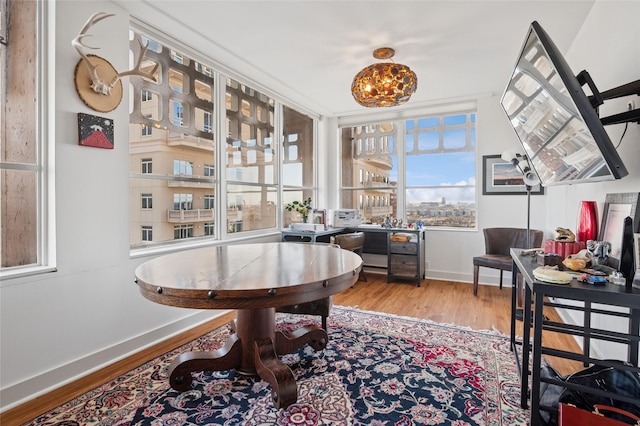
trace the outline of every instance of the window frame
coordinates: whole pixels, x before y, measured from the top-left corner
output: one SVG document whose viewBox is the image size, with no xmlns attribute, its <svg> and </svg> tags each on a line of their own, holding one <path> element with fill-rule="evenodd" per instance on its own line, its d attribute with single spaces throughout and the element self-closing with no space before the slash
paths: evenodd
<svg viewBox="0 0 640 426">
<path fill-rule="evenodd" d="M 4 287 L 9 279 L 57 271 L 55 220 L 55 174 L 48 172 L 54 168 L 55 160 L 55 148 L 53 144 L 55 132 L 55 72 L 55 7 L 48 2 L 36 2 L 36 58 L 35 62 L 36 70 L 36 119 L 34 124 L 37 141 L 36 156 L 36 164 L 32 165 L 13 163 L 2 163 L 3 169 L 26 170 L 34 169 L 36 173 L 37 210 L 36 263 L 22 266 L 0 267 L 0 287 Z"/>
<path fill-rule="evenodd" d="M 408 155 L 406 151 L 407 139 L 406 122 L 410 120 L 418 120 L 426 118 L 437 117 L 441 118 L 458 115 L 475 115 L 475 131 L 476 143 L 474 150 L 476 169 L 474 177 L 476 182 L 474 194 L 475 212 L 475 227 L 429 226 L 428 230 L 457 231 L 464 232 L 477 231 L 479 222 L 477 214 L 478 198 L 479 197 L 477 179 L 478 172 L 477 167 L 479 153 L 477 139 L 478 135 L 477 131 L 478 111 L 477 102 L 469 100 L 455 104 L 413 109 L 407 113 L 398 112 L 371 114 L 363 116 L 338 117 L 337 130 L 337 138 L 338 150 L 341 149 L 343 129 L 362 126 L 373 126 L 383 123 L 393 123 L 397 128 L 394 142 L 394 154 L 397 158 L 397 168 L 398 178 L 397 186 L 394 190 L 396 199 L 396 213 L 398 218 L 407 218 L 406 193 L 408 189 L 427 187 L 433 188 L 433 186 L 423 185 L 416 185 L 408 186 L 406 180 L 406 159 Z M 361 181 L 357 187 L 344 187 L 339 176 L 337 183 L 339 194 L 339 200 L 342 200 L 342 191 L 358 191 L 369 188 Z M 358 207 L 361 211 L 370 200 L 360 198 Z M 367 180 L 360 172 L 360 180 Z M 340 161 L 342 168 L 342 157 Z M 343 208 L 340 204 L 338 208 Z"/>
<path fill-rule="evenodd" d="M 231 180 L 227 175 L 226 160 L 226 142 L 228 137 L 225 124 L 227 120 L 225 90 L 227 79 L 232 79 L 251 90 L 256 91 L 272 99 L 274 103 L 274 110 L 272 143 L 274 149 L 280 157 L 282 130 L 281 116 L 284 108 L 288 107 L 311 118 L 313 122 L 313 182 L 310 188 L 314 200 L 316 200 L 318 180 L 317 176 L 318 160 L 318 130 L 320 115 L 290 100 L 230 69 L 210 56 L 206 56 L 183 43 L 173 34 L 168 35 L 132 17 L 129 26 L 130 31 L 141 34 L 143 42 L 149 39 L 171 50 L 175 50 L 183 54 L 195 63 L 196 69 L 202 68 L 202 73 L 213 78 L 213 102 L 215 106 L 212 116 L 212 131 L 215 149 L 214 158 L 208 163 L 214 167 L 213 191 L 216 196 L 214 216 L 215 230 L 213 236 L 195 237 L 190 239 L 168 240 L 159 241 L 148 244 L 130 245 L 129 252 L 131 258 L 203 246 L 224 244 L 235 241 L 250 240 L 257 237 L 279 234 L 282 228 L 284 211 L 283 195 L 286 189 L 282 183 L 282 167 L 280 159 L 273 164 L 277 171 L 275 188 L 276 195 L 276 219 L 273 227 L 239 232 L 228 232 L 227 226 L 226 197 L 228 186 L 244 185 L 240 176 Z M 129 179 L 152 178 L 151 176 L 130 172 Z M 188 124 L 192 118 L 184 106 L 184 125 Z M 169 95 L 169 99 L 179 100 L 178 93 L 174 98 Z M 198 169 L 196 173 L 202 173 L 202 169 Z M 271 187 L 272 183 L 267 183 L 266 187 Z M 172 181 L 171 177 L 164 180 Z"/>
</svg>

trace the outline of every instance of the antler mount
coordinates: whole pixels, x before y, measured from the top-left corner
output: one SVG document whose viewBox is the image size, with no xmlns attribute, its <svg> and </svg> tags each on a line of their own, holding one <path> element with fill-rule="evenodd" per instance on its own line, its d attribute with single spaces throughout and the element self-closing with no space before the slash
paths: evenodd
<svg viewBox="0 0 640 426">
<path fill-rule="evenodd" d="M 89 28 L 99 21 L 115 15 L 102 12 L 97 12 L 91 16 L 71 43 L 81 57 L 75 68 L 75 84 L 77 92 L 86 105 L 97 111 L 108 112 L 116 108 L 121 101 L 123 91 L 121 77 L 131 75 L 138 75 L 156 81 L 154 75 L 157 69 L 158 65 L 148 72 L 142 70 L 143 59 L 149 44 L 145 45 L 138 39 L 140 46 L 140 53 L 134 69 L 119 73 L 107 60 L 99 56 L 85 53 L 84 49 L 98 49 L 84 44 L 83 39 L 91 36 L 88 32 Z"/>
</svg>

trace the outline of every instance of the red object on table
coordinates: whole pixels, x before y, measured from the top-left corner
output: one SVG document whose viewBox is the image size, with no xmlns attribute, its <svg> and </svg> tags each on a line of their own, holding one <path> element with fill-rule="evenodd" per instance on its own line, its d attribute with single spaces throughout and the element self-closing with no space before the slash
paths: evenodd
<svg viewBox="0 0 640 426">
<path fill-rule="evenodd" d="M 581 201 L 578 217 L 578 223 L 576 235 L 576 241 L 586 242 L 588 240 L 596 240 L 598 231 L 597 214 L 597 206 L 595 201 Z"/>
<path fill-rule="evenodd" d="M 586 241 L 566 242 L 558 241 L 547 239 L 544 243 L 544 252 L 547 254 L 556 254 L 560 256 L 564 259 L 573 254 L 575 254 L 582 250 L 586 248 Z"/>
</svg>

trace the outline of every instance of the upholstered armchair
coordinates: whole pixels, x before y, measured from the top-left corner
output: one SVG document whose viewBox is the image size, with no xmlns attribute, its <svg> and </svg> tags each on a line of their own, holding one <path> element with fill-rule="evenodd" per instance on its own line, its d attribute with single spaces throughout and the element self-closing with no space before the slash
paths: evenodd
<svg viewBox="0 0 640 426">
<path fill-rule="evenodd" d="M 500 270 L 500 287 L 502 289 L 503 271 L 512 271 L 512 260 L 510 254 L 510 248 L 527 248 L 527 229 L 519 228 L 497 228 L 483 228 L 485 244 L 485 254 L 479 256 L 473 257 L 473 294 L 477 297 L 479 269 L 481 267 L 491 268 Z M 539 230 L 530 229 L 530 248 L 541 247 L 543 238 L 543 232 Z"/>
</svg>

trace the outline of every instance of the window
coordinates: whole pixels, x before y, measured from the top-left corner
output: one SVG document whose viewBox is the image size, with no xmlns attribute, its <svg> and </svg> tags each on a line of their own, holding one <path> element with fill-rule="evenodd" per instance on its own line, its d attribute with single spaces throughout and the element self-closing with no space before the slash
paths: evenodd
<svg viewBox="0 0 640 426">
<path fill-rule="evenodd" d="M 141 136 L 151 136 L 152 134 L 152 127 L 148 126 L 149 125 L 142 124 L 141 127 Z"/>
<path fill-rule="evenodd" d="M 278 171 L 277 167 L 278 155 L 273 141 L 274 125 L 274 100 L 259 92 L 231 79 L 227 79 L 226 92 L 226 134 L 230 136 L 226 140 L 226 150 L 227 196 L 226 200 L 227 232 L 232 233 L 272 228 L 276 227 L 277 213 L 276 205 L 278 192 Z M 262 115 L 260 120 L 254 117 L 257 110 L 269 111 Z"/>
<path fill-rule="evenodd" d="M 285 106 L 283 110 L 283 127 L 282 138 L 283 142 L 282 175 L 284 192 L 283 197 L 283 206 L 295 200 L 301 201 L 313 196 L 314 180 L 314 166 L 313 162 L 314 154 L 314 120 L 306 115 Z M 283 209 L 283 225 L 287 226 L 293 221 L 298 219 L 296 212 L 289 212 Z"/>
<path fill-rule="evenodd" d="M 212 130 L 212 116 L 211 112 L 205 111 L 203 113 L 203 130 L 206 132 L 211 132 Z"/>
<path fill-rule="evenodd" d="M 171 100 L 171 105 L 173 114 L 172 117 L 172 123 L 177 126 L 183 126 L 184 124 L 184 107 L 182 103 L 174 100 Z"/>
<path fill-rule="evenodd" d="M 189 161 L 181 160 L 174 160 L 174 166 L 173 173 L 176 175 L 193 175 L 193 163 Z"/>
<path fill-rule="evenodd" d="M 7 20 L 5 27 L 7 44 L 0 43 L 0 95 L 2 102 L 0 113 L 0 213 L 0 265 L 2 276 L 54 266 L 55 262 L 54 253 L 47 251 L 55 227 L 48 225 L 48 208 L 54 201 L 47 198 L 47 188 L 53 186 L 53 178 L 48 171 L 49 154 L 46 137 L 50 130 L 48 126 L 47 101 L 50 94 L 48 86 L 53 88 L 52 76 L 42 74 L 47 60 L 46 37 L 41 37 L 39 22 L 48 23 L 46 2 L 6 1 L 2 10 Z"/>
<path fill-rule="evenodd" d="M 453 228 L 476 228 L 475 160 L 476 154 L 475 112 L 461 112 L 448 115 L 436 115 L 411 119 L 343 128 L 341 132 L 342 144 L 341 157 L 342 161 L 341 208 L 360 208 L 365 222 L 382 223 L 386 217 L 398 218 L 410 223 L 422 220 L 426 226 Z"/>
<path fill-rule="evenodd" d="M 283 205 L 296 198 L 314 196 L 314 157 L 315 119 L 283 105 L 261 92 L 192 58 L 189 51 L 178 52 L 137 29 L 129 32 L 131 51 L 138 51 L 138 39 L 151 44 L 142 62 L 150 67 L 159 63 L 157 83 L 138 76 L 130 76 L 130 129 L 129 152 L 131 165 L 129 190 L 131 199 L 142 199 L 145 194 L 153 194 L 154 207 L 143 211 L 133 202 L 130 209 L 130 245 L 132 249 L 149 246 L 137 230 L 153 222 L 154 245 L 166 244 L 173 240 L 203 237 L 234 238 L 236 233 L 275 229 L 283 220 Z M 286 165 L 281 168 L 283 143 L 286 144 Z M 223 197 L 216 193 L 223 190 Z"/>
<path fill-rule="evenodd" d="M 142 194 L 141 199 L 141 208 L 144 209 L 152 209 L 152 194 Z"/>
<path fill-rule="evenodd" d="M 144 102 L 152 101 L 152 92 L 148 90 L 142 90 L 141 93 L 141 101 Z"/>
<path fill-rule="evenodd" d="M 193 194 L 174 194 L 173 199 L 173 210 L 193 210 Z"/>
<path fill-rule="evenodd" d="M 188 224 L 186 225 L 175 225 L 174 228 L 174 239 L 182 239 L 189 238 L 193 237 L 193 226 L 192 224 Z"/>
<path fill-rule="evenodd" d="M 438 116 L 405 121 L 406 136 L 405 201 L 405 217 L 410 224 L 422 220 L 426 226 L 456 228 L 476 228 L 475 187 L 476 165 L 475 113 L 463 113 L 454 115 Z"/>
<path fill-rule="evenodd" d="M 143 158 L 141 161 L 141 173 L 146 174 L 151 174 L 152 172 L 152 159 L 148 158 Z"/>
<path fill-rule="evenodd" d="M 215 196 L 213 195 L 205 195 L 204 198 L 204 209 L 214 209 L 215 207 Z"/>
<path fill-rule="evenodd" d="M 151 226 L 142 226 L 141 229 L 141 240 L 146 242 L 150 242 L 153 241 L 153 231 Z"/>
</svg>

